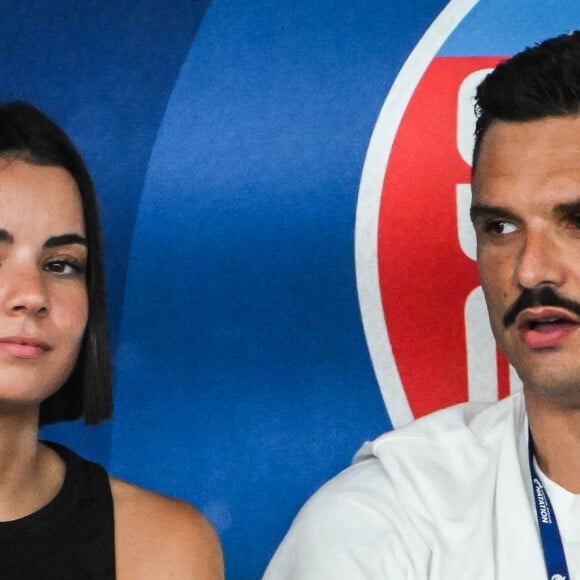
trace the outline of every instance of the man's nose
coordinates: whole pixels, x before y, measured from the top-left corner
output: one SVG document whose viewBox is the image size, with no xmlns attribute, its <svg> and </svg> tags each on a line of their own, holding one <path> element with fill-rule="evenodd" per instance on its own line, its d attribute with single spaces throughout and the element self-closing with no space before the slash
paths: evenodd
<svg viewBox="0 0 580 580">
<path fill-rule="evenodd" d="M 529 289 L 548 284 L 559 287 L 563 282 L 565 275 L 565 270 L 563 266 L 564 249 L 558 244 L 556 234 L 543 228 L 529 229 L 526 233 L 525 241 L 519 257 L 516 272 L 517 282 L 520 287 Z"/>
</svg>

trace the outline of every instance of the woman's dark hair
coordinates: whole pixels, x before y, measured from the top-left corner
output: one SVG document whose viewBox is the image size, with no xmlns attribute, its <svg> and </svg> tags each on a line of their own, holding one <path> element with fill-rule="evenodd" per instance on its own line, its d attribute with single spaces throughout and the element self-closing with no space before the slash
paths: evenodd
<svg viewBox="0 0 580 580">
<path fill-rule="evenodd" d="M 21 102 L 12 102 L 0 105 L 0 159 L 17 159 L 36 165 L 61 167 L 68 171 L 75 180 L 81 197 L 88 250 L 86 280 L 89 308 L 88 320 L 80 352 L 72 373 L 60 389 L 40 404 L 40 425 L 82 418 L 86 424 L 95 424 L 110 417 L 112 413 L 112 394 L 109 350 L 108 346 L 102 247 L 95 190 L 85 164 L 74 146 L 62 129 L 32 105 Z"/>
<path fill-rule="evenodd" d="M 497 120 L 522 122 L 536 120 L 550 116 L 566 116 L 580 114 L 580 31 L 575 31 L 568 34 L 549 39 L 523 51 L 498 65 L 483 81 L 477 88 L 475 109 L 477 117 L 472 167 L 472 172 L 475 171 L 483 138 L 490 125 Z"/>
</svg>

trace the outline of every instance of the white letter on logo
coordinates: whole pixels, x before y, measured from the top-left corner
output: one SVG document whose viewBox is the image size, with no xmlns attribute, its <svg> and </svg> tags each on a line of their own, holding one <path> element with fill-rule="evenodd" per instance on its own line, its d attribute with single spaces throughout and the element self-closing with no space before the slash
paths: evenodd
<svg viewBox="0 0 580 580">
<path fill-rule="evenodd" d="M 469 295 L 466 302 L 464 313 L 466 331 L 468 382 L 468 396 L 470 401 L 493 401 L 498 399 L 496 346 L 490 326 L 482 289 L 479 285 Z M 461 156 L 470 166 L 474 142 L 475 117 L 473 108 L 476 87 L 492 69 L 483 69 L 468 75 L 463 82 L 458 93 L 457 146 Z M 460 246 L 465 255 L 471 259 L 476 261 L 476 243 L 475 234 L 469 216 L 469 211 L 471 200 L 471 189 L 469 184 L 458 184 L 456 188 L 457 232 Z M 521 381 L 510 365 L 510 388 L 512 392 L 521 389 Z"/>
</svg>

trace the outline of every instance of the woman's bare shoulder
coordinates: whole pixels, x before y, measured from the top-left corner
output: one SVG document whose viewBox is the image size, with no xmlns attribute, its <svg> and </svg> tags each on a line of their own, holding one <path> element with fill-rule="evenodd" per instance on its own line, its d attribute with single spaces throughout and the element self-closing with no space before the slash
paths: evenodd
<svg viewBox="0 0 580 580">
<path fill-rule="evenodd" d="M 120 580 L 166 580 L 173 578 L 187 580 L 220 580 L 224 578 L 222 552 L 217 534 L 209 522 L 196 508 L 185 502 L 143 489 L 121 480 L 111 477 L 111 489 L 114 503 L 117 576 Z"/>
</svg>

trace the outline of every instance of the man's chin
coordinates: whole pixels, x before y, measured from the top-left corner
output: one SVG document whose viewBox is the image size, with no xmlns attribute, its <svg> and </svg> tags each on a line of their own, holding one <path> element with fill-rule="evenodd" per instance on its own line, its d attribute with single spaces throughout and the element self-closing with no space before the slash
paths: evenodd
<svg viewBox="0 0 580 580">
<path fill-rule="evenodd" d="M 573 377 L 553 376 L 542 373 L 541 376 L 526 376 L 523 372 L 520 376 L 524 386 L 524 391 L 538 398 L 544 399 L 545 401 L 572 408 L 580 408 L 580 377 L 572 378 Z"/>
</svg>

